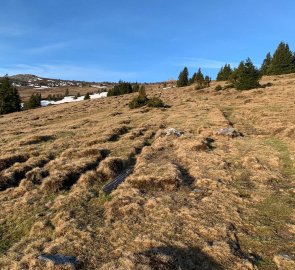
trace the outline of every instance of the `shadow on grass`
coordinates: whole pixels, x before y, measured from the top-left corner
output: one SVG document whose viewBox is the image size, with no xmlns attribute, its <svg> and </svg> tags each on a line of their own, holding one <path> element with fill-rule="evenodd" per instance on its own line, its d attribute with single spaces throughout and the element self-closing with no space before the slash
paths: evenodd
<svg viewBox="0 0 295 270">
<path fill-rule="evenodd" d="M 136 254 L 139 264 L 147 264 L 154 270 L 178 270 L 182 269 L 189 270 L 224 270 L 225 268 L 217 262 L 211 257 L 203 252 L 197 247 L 182 248 L 171 246 L 160 246 L 162 247 L 153 248 L 144 252 Z"/>
</svg>

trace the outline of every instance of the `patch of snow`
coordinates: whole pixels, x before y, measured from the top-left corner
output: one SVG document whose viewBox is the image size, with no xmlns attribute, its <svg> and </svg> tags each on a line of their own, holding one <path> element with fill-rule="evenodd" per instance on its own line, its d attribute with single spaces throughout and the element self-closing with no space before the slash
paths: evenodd
<svg viewBox="0 0 295 270">
<path fill-rule="evenodd" d="M 55 105 L 67 103 L 76 102 L 84 100 L 84 97 L 86 96 L 81 96 L 76 99 L 75 100 L 74 96 L 66 96 L 61 100 L 57 101 L 43 100 L 41 102 L 41 106 L 44 107 L 53 104 L 51 105 Z M 101 93 L 90 95 L 90 99 L 95 99 L 107 97 L 108 92 L 103 92 Z"/>
<path fill-rule="evenodd" d="M 102 98 L 107 97 L 108 92 L 103 92 L 101 93 L 90 95 L 90 98 L 93 99 Z"/>
</svg>

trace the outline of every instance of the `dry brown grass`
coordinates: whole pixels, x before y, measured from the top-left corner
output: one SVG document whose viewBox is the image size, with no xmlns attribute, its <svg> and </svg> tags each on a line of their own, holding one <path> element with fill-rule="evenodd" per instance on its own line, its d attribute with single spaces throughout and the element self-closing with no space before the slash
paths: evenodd
<svg viewBox="0 0 295 270">
<path fill-rule="evenodd" d="M 156 86 L 147 87 L 148 96 L 159 95 L 170 108 L 158 109 L 143 108 L 131 110 L 127 107 L 134 94 L 123 96 L 41 108 L 0 117 L 1 140 L 0 145 L 0 269 L 191 269 L 292 269 L 295 260 L 294 245 L 295 203 L 294 170 L 295 152 L 295 97 L 294 92 L 295 74 L 283 76 L 263 77 L 262 83 L 272 82 L 273 86 L 239 93 L 232 89 L 216 92 L 214 87 L 219 83 L 213 82 L 210 88 L 198 91 L 191 87 L 179 89 L 161 90 Z M 76 256 L 79 261 L 77 266 L 56 266 L 39 261 L 36 257 L 42 253 L 53 253 Z M 118 188 L 109 195 L 102 194 L 102 186 L 127 168 L 133 168 L 132 173 Z M 217 135 L 218 130 L 231 124 L 246 137 L 231 138 Z M 165 136 L 165 128 L 175 128 L 183 132 L 182 136 Z M 211 147 L 207 147 L 203 142 L 209 137 L 215 140 Z"/>
</svg>

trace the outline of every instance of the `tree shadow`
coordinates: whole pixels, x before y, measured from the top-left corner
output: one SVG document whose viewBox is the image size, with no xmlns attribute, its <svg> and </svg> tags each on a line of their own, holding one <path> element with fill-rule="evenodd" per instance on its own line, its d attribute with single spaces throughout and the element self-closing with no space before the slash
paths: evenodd
<svg viewBox="0 0 295 270">
<path fill-rule="evenodd" d="M 160 246 L 162 247 L 153 248 L 140 253 L 136 253 L 137 263 L 140 264 L 148 265 L 154 270 L 224 270 L 225 268 L 217 262 L 211 257 L 200 250 L 199 248 L 195 247 L 183 248 L 171 246 Z"/>
</svg>

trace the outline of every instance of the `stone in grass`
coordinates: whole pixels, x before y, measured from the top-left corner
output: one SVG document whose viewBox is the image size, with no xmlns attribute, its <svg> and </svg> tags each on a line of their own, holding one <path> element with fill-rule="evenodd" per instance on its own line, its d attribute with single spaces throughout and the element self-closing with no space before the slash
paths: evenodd
<svg viewBox="0 0 295 270">
<path fill-rule="evenodd" d="M 286 255 L 280 254 L 282 255 L 278 255 L 274 256 L 273 261 L 276 265 L 278 269 L 283 269 L 281 270 L 288 269 L 295 269 L 295 261 L 293 260 L 292 260 L 291 256 L 287 255 Z"/>
<path fill-rule="evenodd" d="M 240 137 L 244 137 L 244 135 L 240 132 L 235 129 L 236 128 L 229 127 L 228 128 L 224 128 L 219 130 L 217 133 L 217 135 L 219 135 L 228 136 L 233 138 Z"/>
<path fill-rule="evenodd" d="M 77 260 L 74 256 L 67 256 L 59 254 L 42 254 L 38 256 L 38 259 L 42 261 L 52 262 L 55 265 L 64 265 L 68 264 L 73 265 L 77 264 L 78 261 Z"/>
<path fill-rule="evenodd" d="M 183 133 L 183 132 L 178 130 L 174 128 L 169 128 L 164 131 L 166 135 L 166 136 L 175 135 L 178 137 L 179 137 L 184 134 Z"/>
</svg>

